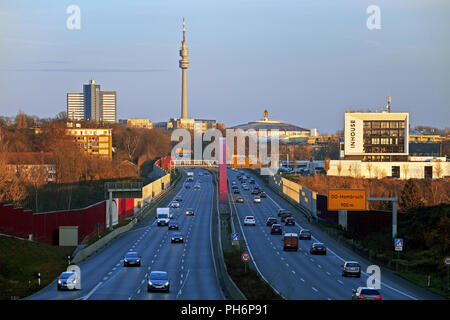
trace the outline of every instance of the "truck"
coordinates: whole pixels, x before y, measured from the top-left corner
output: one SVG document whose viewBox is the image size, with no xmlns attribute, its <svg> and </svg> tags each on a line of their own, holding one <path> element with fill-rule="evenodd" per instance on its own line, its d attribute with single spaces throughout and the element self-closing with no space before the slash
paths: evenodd
<svg viewBox="0 0 450 320">
<path fill-rule="evenodd" d="M 295 233 L 286 233 L 284 234 L 283 243 L 284 241 L 283 249 L 284 251 L 289 250 L 293 250 L 298 251 L 298 235 Z"/>
<path fill-rule="evenodd" d="M 187 171 L 187 181 L 190 182 L 194 181 L 194 172 L 189 171 L 188 173 Z"/>
<path fill-rule="evenodd" d="M 158 208 L 156 209 L 156 213 L 157 225 L 159 226 L 164 225 L 168 225 L 170 220 L 170 208 Z"/>
</svg>

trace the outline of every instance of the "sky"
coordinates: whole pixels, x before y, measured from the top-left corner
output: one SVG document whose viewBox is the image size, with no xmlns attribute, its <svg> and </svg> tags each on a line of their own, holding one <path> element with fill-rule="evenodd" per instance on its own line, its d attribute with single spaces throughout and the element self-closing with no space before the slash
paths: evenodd
<svg viewBox="0 0 450 320">
<path fill-rule="evenodd" d="M 450 1 L 446 0 L 225 0 L 69 0 L 0 0 L 0 116 L 14 116 L 20 111 L 43 118 L 52 117 L 66 109 L 66 93 L 82 91 L 82 85 L 93 79 L 104 90 L 117 90 L 117 119 L 148 118 L 155 122 L 181 116 L 181 71 L 178 64 L 182 35 L 182 17 L 186 18 L 186 37 L 190 63 L 187 73 L 188 116 L 198 118 L 215 119 L 228 127 L 263 118 L 264 109 L 269 110 L 269 118 L 283 121 L 307 128 L 317 128 L 320 134 L 333 134 L 343 128 L 345 110 L 383 110 L 388 96 L 392 97 L 391 112 L 409 112 L 411 125 L 427 125 L 441 128 L 450 127 Z M 71 4 L 80 7 L 80 29 L 71 30 L 66 26 L 71 14 L 65 11 Z M 380 10 L 380 29 L 369 29 L 367 23 L 373 14 L 366 9 L 375 4 Z"/>
</svg>

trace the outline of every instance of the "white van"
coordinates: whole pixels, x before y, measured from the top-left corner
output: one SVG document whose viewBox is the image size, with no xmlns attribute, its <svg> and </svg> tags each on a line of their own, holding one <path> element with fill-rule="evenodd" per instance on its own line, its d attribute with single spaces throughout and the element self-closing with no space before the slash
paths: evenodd
<svg viewBox="0 0 450 320">
<path fill-rule="evenodd" d="M 168 225 L 168 224 L 170 220 L 170 208 L 157 208 L 156 217 L 158 226 L 164 225 Z"/>
</svg>

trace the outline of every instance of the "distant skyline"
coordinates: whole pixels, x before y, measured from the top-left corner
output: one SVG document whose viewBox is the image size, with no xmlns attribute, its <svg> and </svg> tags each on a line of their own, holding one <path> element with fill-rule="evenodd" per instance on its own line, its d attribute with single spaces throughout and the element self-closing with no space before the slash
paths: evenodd
<svg viewBox="0 0 450 320">
<path fill-rule="evenodd" d="M 388 96 L 392 97 L 392 112 L 409 112 L 411 126 L 426 125 L 441 128 L 450 127 L 450 0 L 381 0 L 377 1 L 355 0 L 331 1 L 272 0 L 222 1 L 192 0 L 86 1 L 17 0 L 0 2 L 0 116 L 15 116 L 19 110 L 41 118 L 52 117 L 66 109 L 66 93 L 76 91 L 92 79 L 104 88 L 117 91 L 117 119 L 134 118 L 150 118 L 153 122 L 166 121 L 171 117 L 180 117 L 181 89 L 181 71 L 178 66 L 182 34 L 182 17 L 186 18 L 186 37 L 190 63 L 187 73 L 188 117 L 215 119 L 229 127 L 263 118 L 263 110 L 268 109 L 270 118 L 331 134 L 343 128 L 345 110 L 383 110 Z M 65 24 L 69 16 L 65 11 L 71 4 L 81 8 L 81 30 L 69 30 Z M 381 30 L 369 30 L 365 24 L 369 16 L 365 10 L 371 5 L 378 5 L 381 15 Z"/>
</svg>

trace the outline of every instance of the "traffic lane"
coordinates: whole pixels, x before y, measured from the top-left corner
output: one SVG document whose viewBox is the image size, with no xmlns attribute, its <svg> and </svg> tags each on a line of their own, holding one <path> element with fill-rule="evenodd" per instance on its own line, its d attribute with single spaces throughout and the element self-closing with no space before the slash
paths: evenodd
<svg viewBox="0 0 450 320">
<path fill-rule="evenodd" d="M 291 210 L 296 216 L 296 221 L 298 221 L 301 226 L 312 231 L 313 237 L 319 242 L 327 243 L 331 250 L 328 250 L 339 259 L 339 266 L 345 261 L 353 260 L 358 261 L 362 266 L 362 271 L 366 271 L 368 266 L 373 264 L 366 259 L 359 256 L 349 249 L 336 243 L 335 240 L 330 237 L 318 228 L 307 221 L 302 214 L 299 213 L 297 208 L 296 208 L 268 187 L 265 189 L 269 199 L 276 199 L 277 206 Z M 444 298 L 435 294 L 413 284 L 397 276 L 388 270 L 381 268 L 381 290 L 385 293 L 381 295 L 391 298 L 405 300 L 410 299 L 442 299 Z M 256 181 L 261 182 L 260 177 L 250 174 Z"/>
<path fill-rule="evenodd" d="M 207 195 L 203 200 L 201 204 L 201 215 L 195 218 L 196 222 L 193 226 L 190 235 L 189 245 L 187 249 L 185 262 L 188 273 L 183 288 L 179 294 L 179 299 L 207 300 L 208 299 L 223 299 L 220 286 L 218 284 L 213 263 L 213 256 L 211 246 L 210 230 L 211 224 L 211 217 L 214 193 L 214 188 L 208 188 Z"/>
<path fill-rule="evenodd" d="M 300 278 L 302 282 L 311 281 L 312 283 L 311 289 L 316 293 L 323 290 L 327 299 L 347 299 L 351 294 L 351 290 L 355 284 L 351 284 L 352 288 L 347 290 L 344 288 L 345 284 L 342 280 L 333 278 L 330 272 L 324 271 L 328 268 L 334 271 L 335 262 L 334 257 L 324 256 L 317 258 L 309 257 L 309 248 L 310 244 L 306 247 L 302 248 L 302 240 L 299 244 L 299 251 L 303 253 L 302 257 L 294 252 L 283 252 L 283 245 L 282 236 L 274 235 L 269 236 L 270 232 L 270 227 L 265 227 L 267 230 L 267 236 L 263 224 L 265 225 L 265 220 L 270 216 L 275 216 L 279 220 L 276 214 L 272 214 L 273 209 L 267 206 L 267 199 L 262 199 L 262 203 L 255 203 L 251 202 L 252 196 L 248 191 L 244 191 L 244 195 L 247 199 L 247 207 L 243 216 L 240 216 L 240 220 L 246 215 L 253 214 L 259 223 L 262 232 L 267 239 L 267 247 L 276 251 L 279 256 L 280 263 L 288 266 L 292 265 L 291 271 L 293 271 L 297 274 L 304 275 Z M 285 232 L 294 232 L 298 233 L 298 227 L 289 227 L 283 226 Z M 280 289 L 281 293 L 284 290 Z"/>
<path fill-rule="evenodd" d="M 270 284 L 274 288 L 279 292 L 287 299 L 295 299 L 322 300 L 327 299 L 323 292 L 320 292 L 304 278 L 298 276 L 297 272 L 293 270 L 291 265 L 286 261 L 283 253 L 278 250 L 273 249 L 276 242 L 281 240 L 281 236 L 277 235 L 270 235 L 270 231 L 267 231 L 265 224 L 258 219 L 258 215 L 249 205 L 239 204 L 236 208 L 247 245 L 257 267 L 264 277 Z M 245 215 L 252 215 L 257 217 L 257 224 L 255 227 L 251 226 L 242 226 L 242 220 Z"/>
<path fill-rule="evenodd" d="M 133 247 L 129 250 L 135 250 L 140 253 L 143 249 L 142 258 L 142 268 L 140 272 L 135 272 L 130 275 L 122 273 L 107 285 L 104 285 L 93 298 L 104 299 L 109 299 L 113 298 L 122 299 L 126 299 L 132 297 L 135 292 L 140 291 L 142 286 L 146 283 L 146 279 L 149 271 L 155 263 L 159 263 L 160 260 L 166 258 L 161 258 L 161 253 L 167 253 L 166 246 L 170 246 L 172 231 L 168 230 L 167 226 L 156 226 L 151 236 L 151 243 L 154 247 L 152 249 L 148 248 L 147 244 L 143 243 L 143 248 Z M 180 203 L 180 208 L 172 209 L 179 225 L 179 229 L 186 228 L 187 221 L 183 221 L 185 216 L 180 213 L 184 208 L 184 206 L 193 206 L 197 201 L 197 197 L 190 192 L 182 191 L 177 194 L 184 198 Z M 169 261 L 166 261 L 166 264 L 172 266 L 174 259 L 179 260 L 177 252 L 170 249 L 171 255 Z M 153 226 L 157 225 L 154 221 Z M 115 294 L 110 293 L 115 291 Z M 181 254 L 181 250 L 178 253 Z"/>
</svg>

